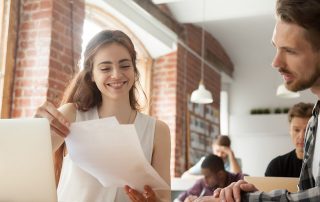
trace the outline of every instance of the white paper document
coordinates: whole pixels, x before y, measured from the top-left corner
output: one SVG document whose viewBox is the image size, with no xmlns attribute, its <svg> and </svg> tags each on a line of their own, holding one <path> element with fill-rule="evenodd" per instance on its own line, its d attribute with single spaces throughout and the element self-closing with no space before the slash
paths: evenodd
<svg viewBox="0 0 320 202">
<path fill-rule="evenodd" d="M 142 150 L 136 131 L 134 124 L 126 125 L 120 125 L 114 116 L 110 118 L 108 118 L 72 123 L 70 129 L 70 133 L 65 140 L 70 157 L 74 163 L 97 179 L 104 187 L 114 186 L 123 187 L 124 185 L 128 185 L 137 190 L 142 191 L 145 184 L 148 185 L 155 190 L 169 190 L 170 188 L 167 184 L 154 169 L 146 159 Z"/>
</svg>

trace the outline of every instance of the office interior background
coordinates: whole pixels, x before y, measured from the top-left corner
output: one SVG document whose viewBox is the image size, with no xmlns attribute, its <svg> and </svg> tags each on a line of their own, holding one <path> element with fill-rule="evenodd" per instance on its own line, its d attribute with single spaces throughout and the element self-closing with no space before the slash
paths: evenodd
<svg viewBox="0 0 320 202">
<path fill-rule="evenodd" d="M 145 105 L 143 112 L 162 120 L 169 125 L 171 134 L 171 177 L 178 177 L 202 156 L 211 152 L 212 139 L 219 134 L 230 135 L 233 149 L 237 157 L 242 159 L 242 169 L 244 173 L 255 176 L 262 176 L 269 161 L 276 156 L 290 151 L 293 147 L 288 133 L 289 127 L 285 111 L 299 101 L 315 103 L 316 97 L 307 91 L 301 92 L 298 98 L 285 99 L 277 96 L 276 91 L 282 80 L 277 70 L 270 66 L 275 51 L 270 43 L 273 29 L 275 1 L 265 0 L 226 0 L 222 1 L 216 0 L 0 0 L 0 100 L 1 118 L 32 117 L 37 107 L 47 100 L 59 105 L 65 88 L 70 80 L 81 69 L 81 53 L 89 39 L 96 33 L 104 29 L 121 29 L 133 39 L 138 55 L 138 68 L 141 74 L 141 85 L 148 99 L 142 101 Z M 213 96 L 213 103 L 205 105 L 190 103 L 190 95 L 198 86 L 201 79 Z"/>
</svg>

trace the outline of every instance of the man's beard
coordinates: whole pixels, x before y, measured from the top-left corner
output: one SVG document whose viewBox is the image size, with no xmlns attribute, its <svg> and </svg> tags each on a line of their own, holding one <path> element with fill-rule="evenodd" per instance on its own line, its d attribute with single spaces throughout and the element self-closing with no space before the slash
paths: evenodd
<svg viewBox="0 0 320 202">
<path fill-rule="evenodd" d="M 316 81 L 319 77 L 319 75 L 314 74 L 310 79 L 303 81 L 297 81 L 294 83 L 290 83 L 292 84 L 285 83 L 286 88 L 291 91 L 295 92 L 304 90 L 310 88 Z"/>
<path fill-rule="evenodd" d="M 320 75 L 320 65 L 317 65 L 317 67 L 313 73 L 313 74 L 310 75 L 309 78 L 308 78 L 304 80 L 297 80 L 294 82 L 284 83 L 287 89 L 294 92 L 301 91 L 309 88 L 313 86 L 315 82 L 319 79 Z M 292 73 L 285 69 L 281 69 L 280 67 L 279 72 L 287 73 L 288 74 L 292 74 Z"/>
</svg>

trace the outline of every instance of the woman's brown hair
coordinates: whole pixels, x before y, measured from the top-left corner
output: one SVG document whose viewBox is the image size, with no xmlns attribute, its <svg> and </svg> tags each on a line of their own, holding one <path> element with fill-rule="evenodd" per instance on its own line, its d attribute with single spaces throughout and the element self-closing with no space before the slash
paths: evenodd
<svg viewBox="0 0 320 202">
<path fill-rule="evenodd" d="M 136 52 L 133 43 L 127 35 L 121 31 L 117 30 L 104 30 L 95 35 L 89 42 L 84 52 L 82 69 L 76 76 L 72 81 L 65 92 L 64 97 L 61 103 L 75 103 L 78 110 L 86 111 L 95 106 L 100 106 L 102 101 L 101 93 L 94 82 L 92 80 L 93 61 L 94 57 L 101 47 L 112 43 L 116 43 L 126 48 L 128 51 L 131 57 L 135 75 L 135 81 L 132 87 L 129 92 L 130 107 L 135 110 L 141 109 L 140 108 L 136 95 L 137 91 L 137 84 L 139 80 L 139 74 L 138 70 L 136 66 Z"/>
<path fill-rule="evenodd" d="M 215 137 L 213 144 L 221 146 L 230 147 L 231 143 L 231 142 L 230 138 L 226 135 L 219 135 Z"/>
<path fill-rule="evenodd" d="M 138 70 L 136 66 L 136 52 L 133 44 L 131 40 L 126 34 L 121 31 L 117 30 L 104 30 L 95 35 L 88 43 L 84 52 L 83 59 L 82 69 L 74 78 L 66 89 L 61 104 L 74 103 L 77 109 L 81 111 L 86 111 L 95 106 L 100 106 L 102 102 L 102 98 L 101 93 L 94 82 L 92 81 L 93 61 L 94 57 L 101 47 L 114 43 L 116 43 L 126 48 L 128 51 L 131 57 L 135 75 L 135 81 L 132 87 L 129 92 L 129 99 L 130 105 L 133 110 L 139 110 L 140 106 L 137 100 L 138 100 L 136 96 L 137 92 L 137 86 L 139 83 L 139 74 Z M 54 159 L 56 181 L 58 185 L 58 183 L 60 176 L 65 148 L 63 144 L 55 153 Z"/>
</svg>

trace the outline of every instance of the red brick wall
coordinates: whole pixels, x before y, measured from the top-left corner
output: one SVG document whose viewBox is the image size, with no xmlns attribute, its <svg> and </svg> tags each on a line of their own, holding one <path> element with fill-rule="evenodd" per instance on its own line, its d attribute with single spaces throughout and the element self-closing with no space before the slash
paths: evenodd
<svg viewBox="0 0 320 202">
<path fill-rule="evenodd" d="M 201 61 L 189 51 L 182 46 L 178 45 L 177 51 L 159 58 L 155 62 L 153 69 L 152 94 L 152 110 L 151 114 L 164 121 L 169 125 L 171 134 L 171 174 L 175 176 L 179 176 L 186 170 L 186 146 L 187 124 L 187 103 L 192 91 L 198 88 L 201 75 Z M 204 81 L 206 88 L 212 92 L 214 99 L 213 107 L 219 111 L 220 103 L 220 78 L 220 73 L 205 65 L 204 68 Z M 186 25 L 184 41 L 194 51 L 201 55 L 201 29 L 191 25 Z M 206 43 L 207 49 L 224 52 L 212 36 L 207 33 L 206 37 L 209 43 Z M 211 142 L 206 143 L 211 145 Z"/>
<path fill-rule="evenodd" d="M 210 33 L 206 32 L 205 33 L 205 54 L 206 60 L 212 63 L 213 62 L 218 62 L 221 67 L 217 66 L 217 64 L 213 64 L 217 69 L 221 69 L 222 70 L 230 76 L 232 77 L 232 75 L 234 68 L 233 64 L 231 60 L 221 45 Z M 184 27 L 185 30 L 183 38 L 186 44 L 200 55 L 201 53 L 201 49 L 202 29 L 191 24 L 185 24 Z M 210 58 L 210 56 L 214 56 L 214 58 Z"/>
<path fill-rule="evenodd" d="M 75 66 L 80 56 L 82 28 L 84 16 L 84 0 L 74 0 L 73 4 L 65 0 L 21 0 L 20 19 L 16 64 L 16 70 L 13 88 L 14 88 L 12 111 L 12 117 L 18 117 L 31 116 L 39 105 L 47 99 L 58 104 L 68 80 L 72 77 L 77 70 Z M 182 46 L 178 45 L 177 51 L 156 59 L 152 72 L 152 84 L 151 113 L 168 124 L 171 132 L 172 154 L 172 163 L 171 173 L 177 177 L 186 169 L 185 154 L 185 142 L 187 130 L 186 121 L 186 108 L 188 97 L 198 86 L 200 78 L 200 60 Z M 220 102 L 220 74 L 205 65 L 204 84 L 213 93 L 214 99 L 213 107 L 219 109 Z M 185 25 L 183 41 L 192 49 L 201 55 L 201 29 L 191 25 Z M 206 34 L 206 53 L 210 52 L 221 60 L 223 64 L 230 68 L 231 74 L 233 70 L 232 63 L 220 45 L 212 36 Z"/>
<path fill-rule="evenodd" d="M 84 16 L 84 4 L 83 0 L 75 0 L 72 5 L 69 1 L 61 0 L 21 0 L 20 19 L 18 39 L 15 77 L 13 86 L 14 90 L 13 94 L 12 117 L 21 117 L 32 116 L 37 107 L 46 100 L 50 100 L 57 105 L 59 102 L 68 81 L 73 75 L 76 70 L 75 65 L 79 58 L 81 51 L 81 43 L 82 27 Z"/>
<path fill-rule="evenodd" d="M 201 76 L 201 61 L 196 57 L 188 51 L 181 46 L 178 46 L 178 61 L 177 68 L 178 74 L 177 81 L 177 98 L 176 111 L 177 109 L 176 118 L 176 132 L 175 136 L 176 142 L 175 146 L 176 158 L 176 162 L 175 175 L 178 176 L 184 171 L 188 165 L 186 165 L 185 157 L 187 152 L 185 148 L 187 131 L 188 131 L 187 120 L 187 104 L 190 98 L 191 93 L 198 88 L 199 83 Z M 204 76 L 203 80 L 206 88 L 212 93 L 214 100 L 212 104 L 215 109 L 219 111 L 220 103 L 220 74 L 204 64 Z M 211 142 L 208 142 L 206 144 L 210 146 Z M 194 40 L 194 44 L 198 41 Z"/>
<path fill-rule="evenodd" d="M 152 88 L 151 97 L 151 114 L 157 118 L 166 122 L 170 128 L 171 134 L 171 165 L 175 165 L 177 162 L 175 161 L 176 157 L 175 148 L 176 142 L 175 138 L 176 124 L 176 112 L 177 80 L 177 56 L 176 51 L 167 55 L 161 57 L 156 60 L 153 67 L 152 74 L 152 79 L 151 90 Z M 171 167 L 171 173 L 174 173 L 174 167 Z"/>
<path fill-rule="evenodd" d="M 58 0 L 60 1 L 54 1 L 53 8 L 52 35 L 51 48 L 50 61 L 49 68 L 50 66 L 49 79 L 49 87 L 47 95 L 48 97 L 47 99 L 54 102 L 54 103 L 58 104 L 62 97 L 65 88 L 67 83 L 74 75 L 78 71 L 77 64 L 81 54 L 81 44 L 82 28 L 84 17 L 84 1 L 74 1 L 73 4 L 68 1 Z"/>
</svg>

